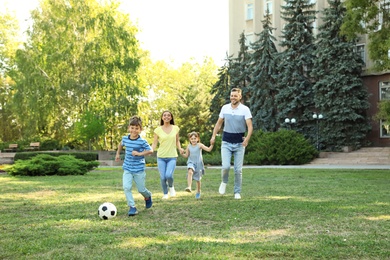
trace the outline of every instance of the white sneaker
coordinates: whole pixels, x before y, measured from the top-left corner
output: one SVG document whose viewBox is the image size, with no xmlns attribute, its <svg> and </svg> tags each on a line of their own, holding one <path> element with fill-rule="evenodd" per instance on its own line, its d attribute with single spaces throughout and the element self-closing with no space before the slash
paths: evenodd
<svg viewBox="0 0 390 260">
<path fill-rule="evenodd" d="M 221 183 L 219 188 L 219 192 L 221 195 L 225 194 L 227 184 L 222 182 Z"/>
<path fill-rule="evenodd" d="M 168 199 L 168 197 L 169 199 L 168 194 L 164 194 L 162 198 L 163 199 Z"/>
<path fill-rule="evenodd" d="M 239 193 L 235 193 L 234 198 L 237 199 L 241 199 L 241 195 Z"/>
<path fill-rule="evenodd" d="M 173 186 L 169 188 L 170 192 L 170 196 L 172 197 L 176 196 L 176 192 Z"/>
</svg>

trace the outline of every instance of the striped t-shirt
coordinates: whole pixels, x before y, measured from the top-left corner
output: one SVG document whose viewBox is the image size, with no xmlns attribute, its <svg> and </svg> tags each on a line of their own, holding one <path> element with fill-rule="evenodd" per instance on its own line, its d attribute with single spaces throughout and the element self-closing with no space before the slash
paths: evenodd
<svg viewBox="0 0 390 260">
<path fill-rule="evenodd" d="M 224 123 L 223 136 L 222 140 L 231 143 L 242 143 L 246 130 L 246 120 L 252 118 L 251 112 L 250 112 L 249 108 L 241 103 L 235 108 L 232 108 L 231 103 L 230 103 L 223 106 L 220 112 L 219 117 L 224 119 Z"/>
<path fill-rule="evenodd" d="M 143 156 L 133 156 L 132 153 L 133 150 L 140 152 L 142 152 L 146 150 L 151 150 L 151 148 L 147 141 L 139 136 L 137 139 L 130 139 L 130 135 L 126 136 L 122 137 L 121 145 L 125 147 L 125 157 L 123 165 L 123 169 L 129 171 L 133 173 L 137 172 L 141 172 L 145 170 L 145 157 Z"/>
</svg>

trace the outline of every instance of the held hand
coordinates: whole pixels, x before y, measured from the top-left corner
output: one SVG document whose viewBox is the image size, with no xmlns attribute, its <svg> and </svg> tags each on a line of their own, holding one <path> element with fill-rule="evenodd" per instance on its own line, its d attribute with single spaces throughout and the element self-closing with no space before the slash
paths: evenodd
<svg viewBox="0 0 390 260">
<path fill-rule="evenodd" d="M 214 145 L 215 141 L 215 137 L 212 137 L 210 140 L 210 145 Z"/>
<path fill-rule="evenodd" d="M 140 155 L 140 152 L 133 150 L 132 153 L 133 156 L 137 156 Z"/>
</svg>

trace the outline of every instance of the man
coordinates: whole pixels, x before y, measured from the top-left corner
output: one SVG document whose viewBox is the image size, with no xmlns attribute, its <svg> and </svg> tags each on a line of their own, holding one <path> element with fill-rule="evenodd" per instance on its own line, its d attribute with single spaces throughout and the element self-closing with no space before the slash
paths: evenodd
<svg viewBox="0 0 390 260">
<path fill-rule="evenodd" d="M 222 181 L 219 188 L 219 194 L 225 194 L 226 188 L 228 182 L 231 158 L 234 155 L 234 171 L 235 175 L 234 188 L 234 199 L 241 199 L 242 174 L 242 170 L 245 148 L 247 146 L 253 131 L 252 116 L 249 108 L 241 103 L 242 93 L 240 88 L 232 88 L 230 95 L 230 99 L 231 103 L 224 105 L 220 111 L 219 118 L 214 128 L 212 136 L 210 140 L 210 144 L 215 144 L 215 138 L 224 123 L 222 142 L 221 146 L 222 166 L 221 174 L 222 176 Z M 245 136 L 246 128 L 248 131 L 246 137 Z"/>
</svg>

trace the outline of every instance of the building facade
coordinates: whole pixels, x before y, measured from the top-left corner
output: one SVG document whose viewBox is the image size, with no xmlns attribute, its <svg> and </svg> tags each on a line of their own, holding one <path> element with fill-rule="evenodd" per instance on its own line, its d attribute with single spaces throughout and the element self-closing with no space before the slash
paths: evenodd
<svg viewBox="0 0 390 260">
<path fill-rule="evenodd" d="M 281 6 L 285 4 L 285 0 L 229 0 L 229 55 L 236 56 L 240 49 L 239 42 L 240 33 L 244 32 L 248 43 L 256 41 L 256 35 L 262 31 L 262 21 L 268 7 L 271 16 L 272 27 L 275 28 L 274 33 L 275 38 L 279 41 L 282 34 L 281 32 L 285 22 L 281 17 Z M 372 146 L 390 146 L 390 122 L 386 122 L 372 118 L 378 111 L 378 104 L 380 100 L 390 100 L 390 72 L 374 73 L 368 69 L 373 65 L 367 54 L 367 50 L 368 36 L 361 36 L 356 46 L 356 50 L 361 56 L 365 65 L 364 65 L 362 77 L 364 84 L 367 88 L 370 95 L 369 100 L 371 106 L 368 111 L 369 118 L 371 118 L 371 131 L 367 137 Z M 315 5 L 315 9 L 320 12 L 329 6 L 327 0 L 309 0 Z M 314 25 L 314 33 L 317 34 L 317 29 L 321 22 L 319 14 Z M 281 48 L 277 42 L 274 42 L 279 52 Z"/>
</svg>

